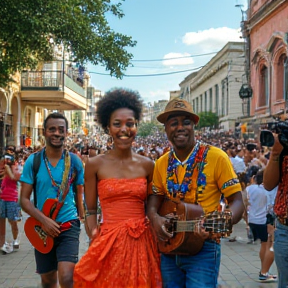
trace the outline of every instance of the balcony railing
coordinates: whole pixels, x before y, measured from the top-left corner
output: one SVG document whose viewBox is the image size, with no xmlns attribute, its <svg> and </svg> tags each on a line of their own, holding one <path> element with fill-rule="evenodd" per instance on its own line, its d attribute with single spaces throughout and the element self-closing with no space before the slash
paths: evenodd
<svg viewBox="0 0 288 288">
<path fill-rule="evenodd" d="M 63 71 L 59 70 L 46 70 L 44 71 L 25 71 L 21 73 L 21 90 L 39 90 L 46 90 L 63 91 L 63 87 L 67 86 L 66 87 L 72 90 L 81 96 L 85 97 L 85 92 L 83 87 L 83 79 L 81 84 L 80 78 L 70 78 L 67 74 L 63 74 Z"/>
<path fill-rule="evenodd" d="M 63 72 L 61 71 L 26 71 L 21 73 L 21 90 L 60 90 L 61 92 L 63 85 Z"/>
<path fill-rule="evenodd" d="M 85 97 L 85 92 L 83 88 L 76 83 L 79 83 L 72 80 L 74 79 L 69 78 L 65 73 L 64 75 L 64 83 L 65 83 L 64 85 L 68 88 L 72 90 L 82 96 Z"/>
</svg>

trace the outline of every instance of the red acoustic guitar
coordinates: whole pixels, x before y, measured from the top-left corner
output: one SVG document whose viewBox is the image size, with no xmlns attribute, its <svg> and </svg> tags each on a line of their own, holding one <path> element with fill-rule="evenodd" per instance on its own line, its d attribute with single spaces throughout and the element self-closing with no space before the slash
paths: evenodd
<svg viewBox="0 0 288 288">
<path fill-rule="evenodd" d="M 34 247 L 35 249 L 44 254 L 46 254 L 50 252 L 53 247 L 54 243 L 54 239 L 45 232 L 42 228 L 42 223 L 38 221 L 34 218 L 33 217 L 29 217 L 26 221 L 24 226 L 24 230 L 27 237 L 30 242 Z M 47 199 L 44 204 L 42 210 L 43 214 L 52 219 L 55 220 L 58 213 L 60 209 L 63 205 L 63 202 L 59 202 L 58 199 Z"/>
</svg>

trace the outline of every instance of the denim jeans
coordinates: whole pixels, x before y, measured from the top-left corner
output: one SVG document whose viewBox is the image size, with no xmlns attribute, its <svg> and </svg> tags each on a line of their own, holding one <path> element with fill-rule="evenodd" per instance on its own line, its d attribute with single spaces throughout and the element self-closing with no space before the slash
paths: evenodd
<svg viewBox="0 0 288 288">
<path fill-rule="evenodd" d="M 276 228 L 274 234 L 274 257 L 278 272 L 278 288 L 287 288 L 288 286 L 288 226 L 282 225 L 277 219 L 276 222 Z"/>
<path fill-rule="evenodd" d="M 220 245 L 213 241 L 205 241 L 202 250 L 198 254 L 193 256 L 181 255 L 177 255 L 161 254 L 161 268 L 163 284 L 163 288 L 213 288 L 217 287 L 218 276 L 220 267 L 221 249 Z"/>
</svg>

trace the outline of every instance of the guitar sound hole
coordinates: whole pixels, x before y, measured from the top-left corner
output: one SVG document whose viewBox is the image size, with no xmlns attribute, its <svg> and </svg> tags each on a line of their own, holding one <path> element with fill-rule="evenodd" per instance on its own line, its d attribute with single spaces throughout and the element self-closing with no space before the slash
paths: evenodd
<svg viewBox="0 0 288 288">
<path fill-rule="evenodd" d="M 36 225 L 35 228 L 36 233 L 37 233 L 40 238 L 40 239 L 44 241 L 44 246 L 46 243 L 47 235 L 44 231 L 40 226 Z"/>
</svg>

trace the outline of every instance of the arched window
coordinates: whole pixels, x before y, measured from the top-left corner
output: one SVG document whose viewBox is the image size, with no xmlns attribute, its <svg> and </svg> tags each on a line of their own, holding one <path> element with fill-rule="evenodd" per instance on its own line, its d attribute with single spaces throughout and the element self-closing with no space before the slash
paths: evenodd
<svg viewBox="0 0 288 288">
<path fill-rule="evenodd" d="M 283 73 L 284 71 L 283 80 L 283 97 L 286 102 L 288 99 L 288 59 L 286 55 L 285 56 L 283 60 L 284 65 L 283 66 Z"/>
<path fill-rule="evenodd" d="M 284 71 L 288 69 L 286 67 L 287 58 L 285 54 L 282 54 L 279 58 L 274 67 L 275 67 L 276 91 L 276 100 L 287 99 L 287 84 L 288 86 L 287 79 L 287 70 L 286 72 Z"/>
<path fill-rule="evenodd" d="M 258 103 L 259 107 L 262 107 L 268 105 L 269 94 L 268 75 L 268 69 L 266 65 L 262 65 L 260 69 L 259 82 L 259 96 Z"/>
</svg>

